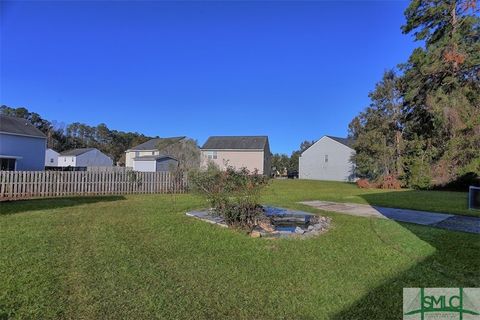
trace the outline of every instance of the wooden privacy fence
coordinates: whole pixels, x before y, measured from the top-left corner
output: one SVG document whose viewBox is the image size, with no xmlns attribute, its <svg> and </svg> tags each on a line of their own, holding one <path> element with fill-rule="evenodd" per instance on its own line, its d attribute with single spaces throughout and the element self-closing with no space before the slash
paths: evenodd
<svg viewBox="0 0 480 320">
<path fill-rule="evenodd" d="M 187 189 L 187 182 L 186 175 L 182 173 L 158 172 L 137 172 L 133 171 L 117 172 L 91 172 L 87 171 L 67 172 L 43 171 L 0 171 L 0 200 L 45 197 L 55 197 L 72 196 L 136 194 L 163 193 L 184 193 Z"/>
</svg>

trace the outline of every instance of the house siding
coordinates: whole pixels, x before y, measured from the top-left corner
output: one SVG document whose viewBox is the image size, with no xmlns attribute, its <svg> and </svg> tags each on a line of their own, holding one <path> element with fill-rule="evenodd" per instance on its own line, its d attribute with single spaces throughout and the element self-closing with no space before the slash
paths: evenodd
<svg viewBox="0 0 480 320">
<path fill-rule="evenodd" d="M 76 165 L 76 157 L 74 156 L 61 156 L 61 154 L 58 158 L 58 166 L 61 167 L 70 167 L 68 166 L 75 167 Z"/>
<path fill-rule="evenodd" d="M 128 167 L 132 168 L 134 167 L 134 163 L 133 159 L 136 157 L 151 155 L 159 155 L 161 151 L 157 150 L 149 150 L 147 151 L 127 151 L 125 154 L 125 166 Z"/>
<path fill-rule="evenodd" d="M 156 170 L 156 161 L 154 160 L 135 160 L 134 163 L 133 169 L 134 171 L 145 172 L 155 172 Z"/>
<path fill-rule="evenodd" d="M 135 160 L 133 169 L 134 171 L 147 172 L 151 172 L 170 171 L 178 166 L 178 161 L 173 159 L 161 159 L 157 160 Z"/>
<path fill-rule="evenodd" d="M 44 170 L 45 164 L 46 140 L 45 138 L 23 136 L 19 135 L 13 135 L 2 133 L 0 133 L 0 155 L 5 156 L 22 157 L 16 160 L 16 170 L 21 171 L 35 171 Z"/>
<path fill-rule="evenodd" d="M 299 178 L 302 179 L 325 180 L 338 181 L 355 181 L 354 170 L 354 165 L 351 161 L 351 158 L 355 151 L 347 146 L 340 143 L 328 137 L 323 137 L 319 140 L 307 150 L 303 152 L 299 159 Z M 328 162 L 325 162 L 325 156 L 328 156 Z"/>
<path fill-rule="evenodd" d="M 228 165 L 232 166 L 238 169 L 245 167 L 250 171 L 258 170 L 259 174 L 268 174 L 269 170 L 266 170 L 266 164 L 264 160 L 265 158 L 264 151 L 242 151 L 209 150 L 202 150 L 201 155 L 202 167 L 205 168 L 209 162 L 215 163 L 221 170 L 225 170 Z M 213 151 L 217 151 L 217 159 L 208 159 L 207 154 Z"/>
<path fill-rule="evenodd" d="M 84 153 L 77 156 L 64 156 L 60 155 L 58 158 L 58 166 L 65 167 L 71 166 L 74 167 L 108 167 L 113 166 L 113 160 L 98 150 L 95 149 Z"/>
<path fill-rule="evenodd" d="M 83 154 L 77 156 L 76 162 L 76 166 L 81 167 L 106 167 L 113 166 L 113 160 L 109 157 L 100 151 L 96 149 L 90 151 Z"/>
<path fill-rule="evenodd" d="M 58 166 L 58 159 L 59 153 L 51 149 L 47 149 L 46 151 L 45 160 L 45 166 Z"/>
<path fill-rule="evenodd" d="M 264 155 L 263 166 L 264 164 L 263 170 L 263 174 L 267 176 L 270 176 L 271 174 L 271 161 L 272 155 L 269 146 L 269 144 L 267 144 L 265 149 L 264 151 Z"/>
<path fill-rule="evenodd" d="M 172 171 L 172 169 L 174 169 L 178 167 L 178 161 L 173 159 L 165 159 L 161 160 L 157 160 L 156 172 L 157 171 Z"/>
</svg>

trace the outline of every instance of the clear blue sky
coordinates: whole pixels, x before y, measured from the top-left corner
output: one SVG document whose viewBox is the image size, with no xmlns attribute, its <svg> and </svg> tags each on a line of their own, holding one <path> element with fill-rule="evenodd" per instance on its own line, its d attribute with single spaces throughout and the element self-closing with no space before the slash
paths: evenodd
<svg viewBox="0 0 480 320">
<path fill-rule="evenodd" d="M 385 70 L 405 61 L 415 46 L 411 36 L 402 35 L 400 28 L 404 21 L 403 12 L 408 3 L 399 1 L 343 2 L 308 1 L 302 2 L 269 1 L 191 2 L 130 1 L 126 2 L 99 1 L 13 2 L 1 1 L 1 103 L 14 107 L 24 106 L 48 119 L 66 123 L 77 121 L 93 125 L 104 122 L 112 129 L 140 132 L 149 135 L 170 136 L 187 135 L 203 143 L 209 135 L 269 135 L 272 152 L 290 153 L 304 140 L 317 139 L 325 134 L 346 136 L 349 121 L 368 104 L 368 94 Z"/>
</svg>

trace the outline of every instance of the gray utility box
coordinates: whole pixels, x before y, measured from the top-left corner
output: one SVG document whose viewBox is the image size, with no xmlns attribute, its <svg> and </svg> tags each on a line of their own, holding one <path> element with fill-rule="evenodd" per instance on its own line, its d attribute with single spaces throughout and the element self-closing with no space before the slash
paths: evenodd
<svg viewBox="0 0 480 320">
<path fill-rule="evenodd" d="M 480 210 L 480 187 L 470 186 L 469 189 L 469 209 L 475 209 Z"/>
</svg>

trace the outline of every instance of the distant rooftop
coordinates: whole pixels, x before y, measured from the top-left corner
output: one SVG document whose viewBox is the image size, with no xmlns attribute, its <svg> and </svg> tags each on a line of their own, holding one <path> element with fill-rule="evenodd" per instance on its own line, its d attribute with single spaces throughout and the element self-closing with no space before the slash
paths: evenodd
<svg viewBox="0 0 480 320">
<path fill-rule="evenodd" d="M 259 150 L 263 150 L 268 143 L 268 136 L 210 136 L 201 149 L 208 150 Z"/>
<path fill-rule="evenodd" d="M 42 138 L 46 138 L 45 134 L 37 128 L 27 120 L 22 118 L 12 117 L 10 116 L 0 115 L 0 132 L 8 133 L 13 134 L 20 135 L 37 137 Z"/>
<path fill-rule="evenodd" d="M 141 144 L 131 148 L 126 151 L 137 151 L 160 150 L 170 145 L 180 141 L 184 139 L 185 135 L 180 137 L 176 137 L 158 138 L 151 139 Z"/>
<path fill-rule="evenodd" d="M 322 139 L 322 138 L 327 137 L 333 140 L 350 148 L 353 149 L 353 145 L 355 140 L 351 138 L 346 138 L 330 136 L 331 135 L 324 135 L 326 136 L 322 136 L 319 140 L 315 141 L 315 143 L 309 147 L 307 149 L 303 150 L 302 154 L 309 149 L 317 142 Z"/>
<path fill-rule="evenodd" d="M 351 138 L 347 138 L 337 137 L 327 135 L 327 137 L 328 137 L 348 147 L 353 148 L 353 145 L 355 140 Z"/>
<path fill-rule="evenodd" d="M 178 160 L 170 156 L 166 155 L 147 155 L 145 156 L 141 156 L 133 158 L 135 160 L 152 161 L 157 160 L 163 160 L 167 159 Z"/>
<path fill-rule="evenodd" d="M 74 149 L 66 151 L 61 152 L 60 155 L 61 156 L 77 156 L 93 150 L 95 150 L 95 148 L 77 148 L 79 149 Z"/>
</svg>

